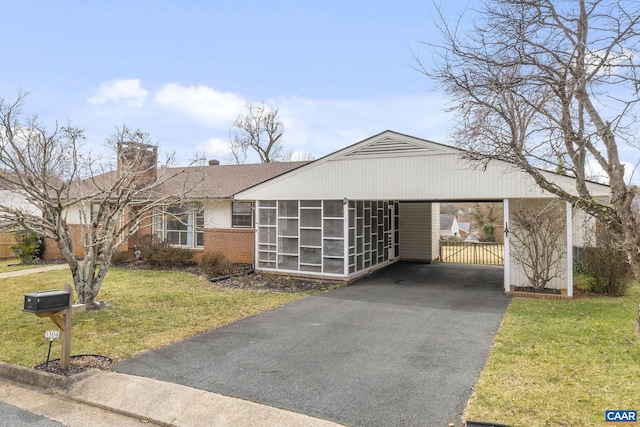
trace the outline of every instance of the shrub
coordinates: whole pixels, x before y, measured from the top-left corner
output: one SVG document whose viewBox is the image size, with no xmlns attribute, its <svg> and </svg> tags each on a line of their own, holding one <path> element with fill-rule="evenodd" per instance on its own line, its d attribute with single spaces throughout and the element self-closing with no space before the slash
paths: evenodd
<svg viewBox="0 0 640 427">
<path fill-rule="evenodd" d="M 44 244 L 43 239 L 34 233 L 23 229 L 12 232 L 17 242 L 14 246 L 10 246 L 15 255 L 19 258 L 23 264 L 32 264 L 35 258 L 40 258 L 44 250 Z"/>
<path fill-rule="evenodd" d="M 183 267 L 192 263 L 192 252 L 188 249 L 173 246 L 166 241 L 161 240 L 155 236 L 149 235 L 140 238 L 137 246 L 141 253 L 141 258 L 146 261 L 151 265 L 156 267 L 177 268 Z"/>
<path fill-rule="evenodd" d="M 589 277 L 587 281 L 587 289 L 593 292 L 616 296 L 620 296 L 624 295 L 632 283 L 633 279 L 632 271 L 625 252 L 619 249 L 616 243 L 616 238 L 610 233 L 599 227 L 597 234 L 597 247 L 584 248 L 584 268 L 585 272 Z"/>
<path fill-rule="evenodd" d="M 587 281 L 587 289 L 592 292 L 605 294 L 615 296 L 620 296 L 624 295 L 632 283 L 633 278 L 631 269 L 627 261 L 626 253 L 623 251 L 605 247 L 592 247 L 590 248 L 585 248 L 585 263 L 584 261 L 585 272 L 589 277 Z"/>
<path fill-rule="evenodd" d="M 227 256 L 220 252 L 207 251 L 201 256 L 200 267 L 203 275 L 208 278 L 223 276 L 231 273 L 231 264 Z"/>
<path fill-rule="evenodd" d="M 110 265 L 112 266 L 116 266 L 124 264 L 128 260 L 128 256 L 126 251 L 118 251 L 114 252 L 111 258 Z"/>
</svg>

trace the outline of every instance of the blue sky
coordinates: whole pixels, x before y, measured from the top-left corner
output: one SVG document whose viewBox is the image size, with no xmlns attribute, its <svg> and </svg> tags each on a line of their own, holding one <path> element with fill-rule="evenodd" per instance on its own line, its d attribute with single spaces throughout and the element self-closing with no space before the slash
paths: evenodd
<svg viewBox="0 0 640 427">
<path fill-rule="evenodd" d="M 206 152 L 207 157 L 228 161 L 228 141 L 231 124 L 248 102 L 278 105 L 285 124 L 284 150 L 309 152 L 317 158 L 387 129 L 445 143 L 448 129 L 443 97 L 432 90 L 434 84 L 416 70 L 412 52 L 424 52 L 422 41 L 435 37 L 432 16 L 435 8 L 430 1 L 306 1 L 122 1 L 23 1 L 4 4 L 2 66 L 0 70 L 0 97 L 12 100 L 18 87 L 29 93 L 25 112 L 38 114 L 45 124 L 70 120 L 87 131 L 88 144 L 98 146 L 122 124 L 149 132 L 162 151 L 176 151 L 182 164 L 196 152 Z"/>
<path fill-rule="evenodd" d="M 228 144 L 232 123 L 249 102 L 278 106 L 285 125 L 284 150 L 307 152 L 318 158 L 387 129 L 452 145 L 448 137 L 453 118 L 444 111 L 448 99 L 435 89 L 433 82 L 416 70 L 415 53 L 428 63 L 430 51 L 421 41 L 437 42 L 440 36 L 434 25 L 435 5 L 429 0 L 376 1 L 206 0 L 75 0 L 20 0 L 3 4 L 2 51 L 0 62 L 0 97 L 13 100 L 19 87 L 29 93 L 25 112 L 38 115 L 47 126 L 68 121 L 85 129 L 89 148 L 100 152 L 105 139 L 123 124 L 148 132 L 162 152 L 175 152 L 183 166 L 198 153 L 230 163 Z M 450 18 L 464 11 L 466 23 L 474 19 L 469 0 L 449 0 L 443 3 Z M 638 150 L 625 148 L 621 156 L 634 164 L 638 162 Z"/>
</svg>

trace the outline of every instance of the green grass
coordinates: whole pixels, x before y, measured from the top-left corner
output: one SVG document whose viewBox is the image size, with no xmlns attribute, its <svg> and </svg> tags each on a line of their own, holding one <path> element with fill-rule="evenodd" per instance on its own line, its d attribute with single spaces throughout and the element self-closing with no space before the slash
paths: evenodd
<svg viewBox="0 0 640 427">
<path fill-rule="evenodd" d="M 247 290 L 233 290 L 220 287 L 189 274 L 180 272 L 137 271 L 113 268 L 107 276 L 97 300 L 108 300 L 108 309 L 74 314 L 71 354 L 100 354 L 108 356 L 117 361 L 180 340 L 281 305 L 304 296 L 300 294 Z M 72 283 L 70 274 L 66 269 L 0 280 L 3 297 L 0 301 L 0 361 L 31 367 L 46 360 L 48 343 L 44 336 L 45 331 L 58 329 L 49 319 L 23 312 L 24 294 L 44 289 L 62 289 L 65 282 Z M 60 357 L 60 345 L 57 339 L 53 345 L 51 359 Z"/>
<path fill-rule="evenodd" d="M 604 414 L 607 409 L 640 409 L 640 340 L 635 332 L 640 296 L 640 287 L 636 284 L 625 297 L 618 298 L 598 296 L 583 297 L 562 301 L 514 298 L 511 303 L 467 409 L 466 418 L 470 420 L 495 422 L 516 426 L 604 426 Z"/>
</svg>

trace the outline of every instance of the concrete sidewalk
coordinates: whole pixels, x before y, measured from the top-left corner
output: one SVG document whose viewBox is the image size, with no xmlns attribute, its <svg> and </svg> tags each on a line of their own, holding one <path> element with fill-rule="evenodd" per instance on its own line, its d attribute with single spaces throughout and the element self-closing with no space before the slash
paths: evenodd
<svg viewBox="0 0 640 427">
<path fill-rule="evenodd" d="M 66 264 L 54 264 L 46 266 L 26 269 L 7 272 L 0 273 L 0 279 L 29 275 L 31 274 L 50 271 L 57 270 L 61 270 L 70 267 Z"/>
<path fill-rule="evenodd" d="M 340 425 L 328 421 L 239 399 L 152 379 L 93 369 L 68 377 L 0 362 L 0 378 L 4 379 L 0 394 L 0 399 L 20 408 L 54 420 L 68 426 L 99 425 L 92 422 L 101 418 L 108 425 L 138 425 L 142 422 L 162 426 L 247 426 L 334 427 Z M 85 418 L 69 408 L 74 402 L 85 406 Z M 56 412 L 56 404 L 44 404 L 47 400 L 55 402 L 65 401 L 65 407 L 60 403 Z"/>
</svg>

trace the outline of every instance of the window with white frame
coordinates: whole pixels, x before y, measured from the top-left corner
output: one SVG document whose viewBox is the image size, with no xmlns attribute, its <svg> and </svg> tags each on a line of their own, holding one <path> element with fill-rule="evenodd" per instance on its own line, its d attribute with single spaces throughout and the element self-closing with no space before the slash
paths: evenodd
<svg viewBox="0 0 640 427">
<path fill-rule="evenodd" d="M 154 211 L 153 224 L 153 233 L 160 239 L 174 245 L 190 247 L 204 247 L 204 210 L 201 203 L 190 203 L 192 204 L 176 205 L 167 206 L 160 210 Z"/>
<path fill-rule="evenodd" d="M 99 211 L 100 213 L 101 204 L 99 203 L 91 203 L 91 216 L 90 220 L 92 224 L 97 222 Z"/>
<path fill-rule="evenodd" d="M 253 206 L 251 202 L 232 202 L 232 228 L 251 228 L 253 225 Z"/>
</svg>

